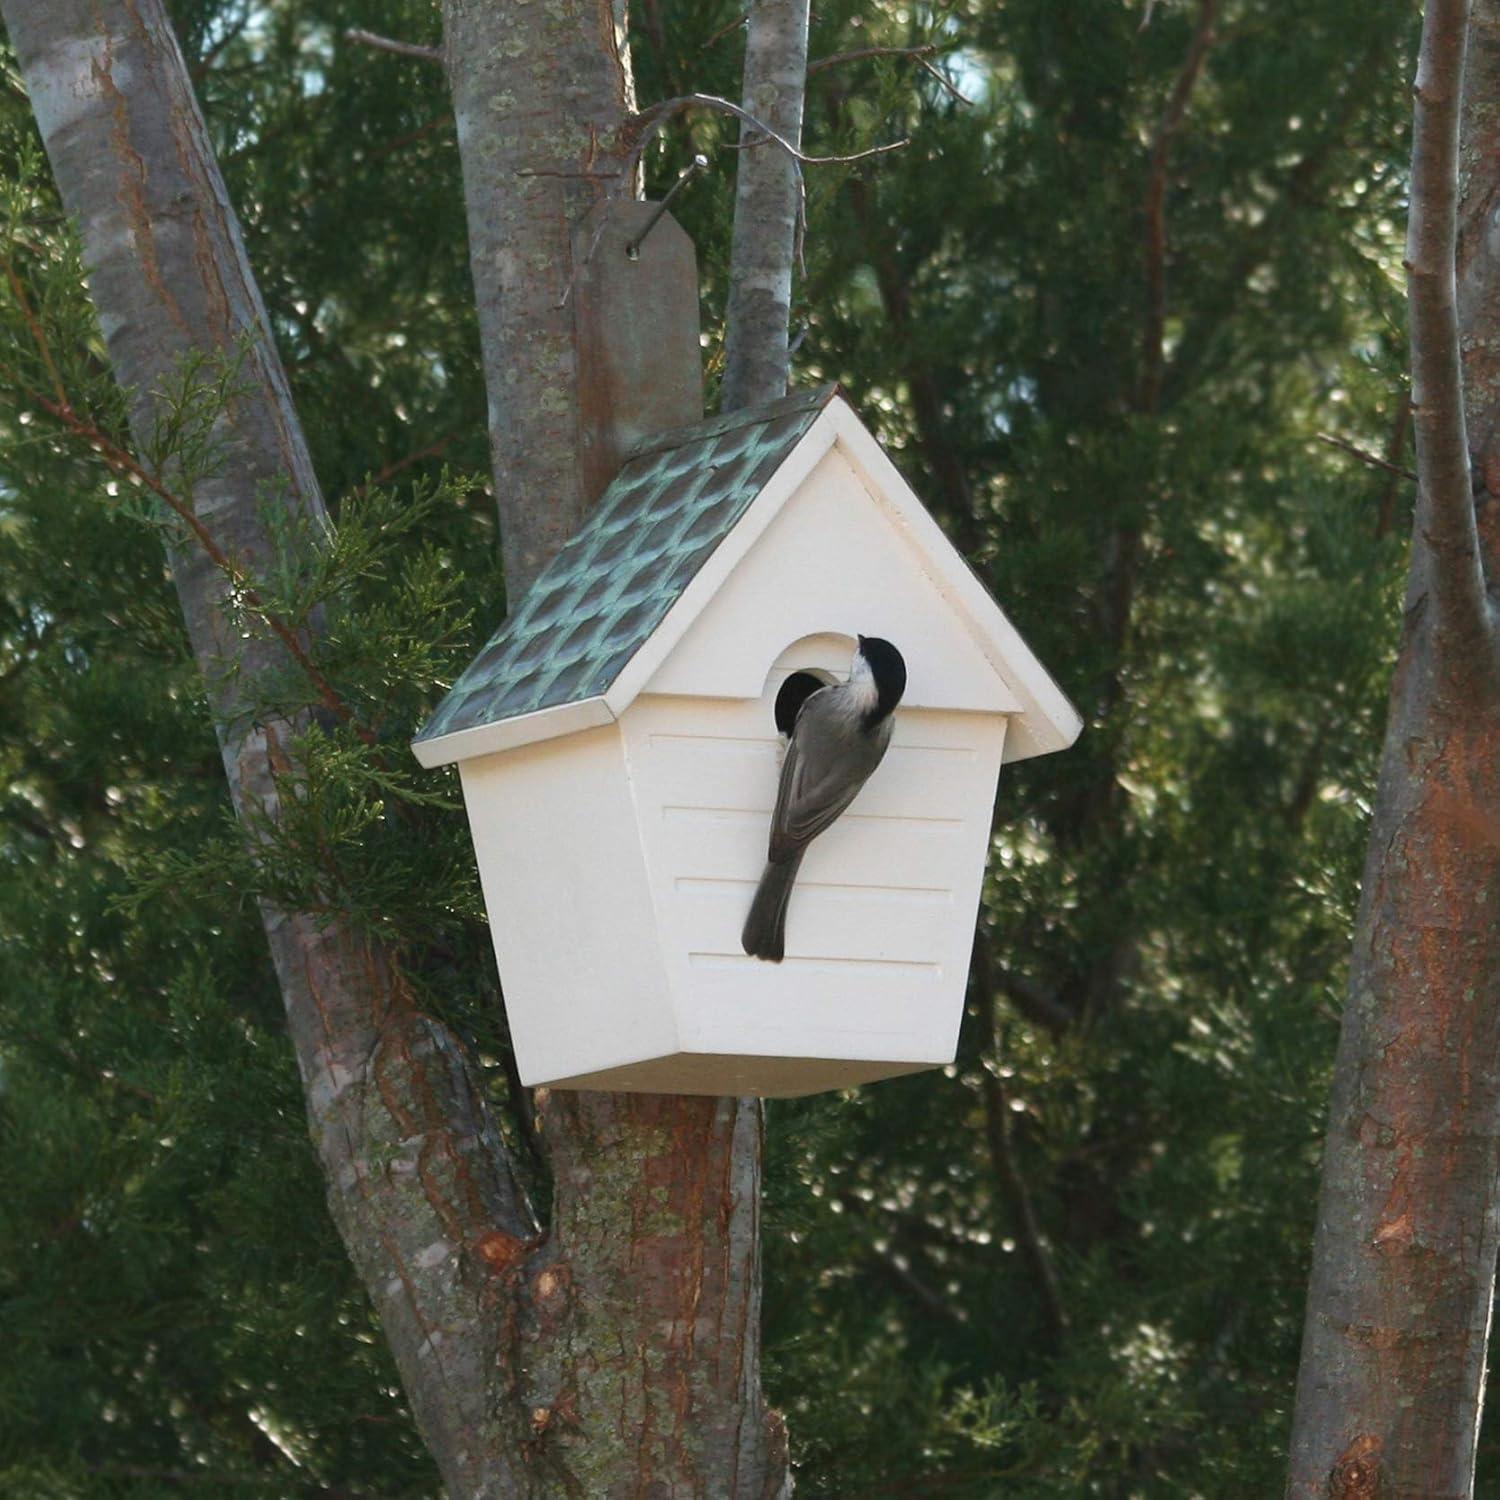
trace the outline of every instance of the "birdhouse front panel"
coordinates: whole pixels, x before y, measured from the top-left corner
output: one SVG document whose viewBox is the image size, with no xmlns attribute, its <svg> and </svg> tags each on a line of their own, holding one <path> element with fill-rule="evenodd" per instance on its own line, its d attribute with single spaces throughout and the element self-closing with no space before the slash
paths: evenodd
<svg viewBox="0 0 1500 1500">
<path fill-rule="evenodd" d="M 951 1061 L 957 1036 L 1005 729 L 1004 716 L 939 710 L 900 711 L 888 755 L 845 813 L 809 847 L 790 900 L 785 959 L 777 965 L 749 957 L 741 947 L 741 929 L 764 862 L 782 750 L 772 714 L 785 670 L 771 673 L 763 694 L 751 700 L 642 696 L 621 721 L 678 1018 L 680 1044 L 688 1052 L 810 1057 L 871 1063 L 867 1078 Z M 850 643 L 844 643 L 839 676 L 847 675 Z"/>
</svg>

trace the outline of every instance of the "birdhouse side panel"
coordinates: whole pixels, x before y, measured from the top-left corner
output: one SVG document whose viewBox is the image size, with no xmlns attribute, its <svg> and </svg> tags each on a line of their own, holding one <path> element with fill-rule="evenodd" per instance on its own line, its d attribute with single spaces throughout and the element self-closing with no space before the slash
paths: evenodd
<svg viewBox="0 0 1500 1500">
<path fill-rule="evenodd" d="M 521 1079 L 530 1086 L 672 1053 L 678 1049 L 676 1026 L 658 939 L 655 910 L 618 726 L 612 725 L 462 763 L 463 787 Z"/>
<path fill-rule="evenodd" d="M 899 709 L 890 752 L 847 811 L 810 846 L 790 900 L 786 960 L 777 965 L 746 956 L 740 944 L 741 929 L 764 864 L 782 751 L 771 714 L 784 671 L 777 671 L 753 701 L 645 696 L 632 705 L 622 722 L 684 1047 L 694 1051 L 932 1063 L 950 1061 L 956 1040 L 1005 731 L 1003 715 Z"/>
</svg>

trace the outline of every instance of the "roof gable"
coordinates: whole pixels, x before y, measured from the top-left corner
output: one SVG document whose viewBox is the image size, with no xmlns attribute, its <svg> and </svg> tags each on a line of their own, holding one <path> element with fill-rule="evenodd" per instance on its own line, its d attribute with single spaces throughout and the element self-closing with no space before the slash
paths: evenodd
<svg viewBox="0 0 1500 1500">
<path fill-rule="evenodd" d="M 832 385 L 653 438 L 636 450 L 579 534 L 564 547 L 515 612 L 457 683 L 412 744 L 423 765 L 433 766 L 611 722 L 620 716 L 661 667 L 821 460 L 836 446 L 863 486 L 866 497 L 900 533 L 918 565 L 998 679 L 998 698 L 963 705 L 1011 713 L 1005 756 L 1010 761 L 1067 747 L 1082 728 L 1079 716 L 876 441 Z M 728 682 L 730 696 L 746 687 Z"/>
<path fill-rule="evenodd" d="M 823 637 L 833 652 L 823 669 L 844 675 L 859 634 L 888 638 L 902 651 L 908 673 L 902 709 L 1017 714 L 1023 707 L 984 649 L 982 638 L 957 604 L 948 576 L 913 545 L 909 526 L 864 479 L 840 442 L 824 450 L 787 503 L 780 506 L 753 544 L 742 550 L 741 539 L 773 505 L 759 502 L 724 549 L 735 563 L 641 689 L 643 693 L 754 699 L 765 693 L 771 670 L 793 642 Z M 673 618 L 641 652 L 618 684 L 621 691 L 655 656 L 677 622 Z"/>
</svg>

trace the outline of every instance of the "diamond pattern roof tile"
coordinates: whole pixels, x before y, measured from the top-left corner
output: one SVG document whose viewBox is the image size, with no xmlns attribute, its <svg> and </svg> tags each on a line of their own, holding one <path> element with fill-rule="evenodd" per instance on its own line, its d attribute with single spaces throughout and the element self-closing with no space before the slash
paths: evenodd
<svg viewBox="0 0 1500 1500">
<path fill-rule="evenodd" d="M 509 618 L 459 678 L 415 738 L 426 743 L 463 730 L 602 695 L 663 620 L 669 609 L 835 394 L 837 386 L 829 385 L 762 406 L 743 410 L 647 439 L 632 453 L 584 526 L 559 552 Z"/>
</svg>

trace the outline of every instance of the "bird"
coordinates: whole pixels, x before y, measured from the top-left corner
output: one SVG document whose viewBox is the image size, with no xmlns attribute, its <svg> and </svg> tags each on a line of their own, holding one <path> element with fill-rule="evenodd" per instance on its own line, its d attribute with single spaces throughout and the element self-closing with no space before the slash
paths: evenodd
<svg viewBox="0 0 1500 1500">
<path fill-rule="evenodd" d="M 843 813 L 882 760 L 891 741 L 894 711 L 905 691 L 907 672 L 901 652 L 887 640 L 860 635 L 847 682 L 812 687 L 806 683 L 800 704 L 778 700 L 778 727 L 790 734 L 769 835 L 768 858 L 742 932 L 742 946 L 747 955 L 777 964 L 784 958 L 784 930 L 789 897 L 807 846 Z"/>
</svg>

